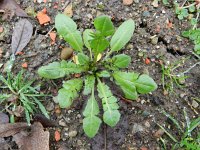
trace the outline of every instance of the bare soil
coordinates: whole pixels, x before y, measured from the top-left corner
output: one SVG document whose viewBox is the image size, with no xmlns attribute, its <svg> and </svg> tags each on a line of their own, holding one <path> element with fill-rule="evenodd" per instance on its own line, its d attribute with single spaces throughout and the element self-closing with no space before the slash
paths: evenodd
<svg viewBox="0 0 200 150">
<path fill-rule="evenodd" d="M 162 75 L 160 61 L 166 62 L 176 62 L 187 57 L 184 64 L 177 69 L 177 74 L 186 70 L 196 62 L 198 61 L 196 57 L 192 55 L 193 45 L 189 40 L 181 37 L 181 32 L 189 28 L 189 24 L 187 20 L 181 21 L 177 19 L 171 3 L 168 7 L 161 4 L 156 8 L 152 6 L 150 0 L 136 0 L 129 6 L 124 6 L 121 0 L 73 0 L 73 18 L 81 31 L 88 28 L 93 28 L 92 20 L 98 15 L 103 14 L 111 16 L 115 26 L 119 26 L 124 21 L 129 18 L 135 19 L 136 25 L 136 29 L 133 37 L 128 45 L 124 49 L 123 53 L 127 54 L 133 58 L 128 70 L 135 71 L 140 73 L 144 72 L 148 72 L 158 85 L 158 89 L 151 94 L 143 95 L 136 101 L 126 101 L 121 92 L 116 86 L 107 81 L 113 92 L 120 100 L 120 111 L 122 115 L 120 121 L 115 128 L 111 128 L 102 123 L 99 133 L 92 139 L 89 139 L 84 133 L 82 127 L 82 112 L 86 101 L 88 97 L 80 97 L 74 102 L 73 107 L 67 110 L 65 109 L 61 110 L 61 114 L 54 111 L 58 107 L 51 98 L 45 99 L 44 104 L 50 111 L 51 119 L 62 125 L 55 128 L 50 128 L 51 138 L 50 146 L 52 150 L 56 149 L 65 150 L 71 149 L 76 150 L 99 150 L 103 149 L 116 150 L 136 150 L 145 147 L 151 150 L 161 150 L 161 144 L 153 134 L 160 128 L 155 123 L 159 123 L 164 126 L 168 126 L 174 134 L 178 133 L 176 129 L 159 110 L 163 109 L 175 116 L 175 118 L 181 122 L 185 122 L 183 114 L 183 108 L 186 107 L 190 118 L 194 118 L 198 116 L 188 104 L 192 104 L 192 98 L 200 98 L 200 66 L 197 66 L 187 73 L 188 77 L 185 82 L 185 87 L 181 88 L 175 86 L 174 91 L 164 96 L 161 79 Z M 28 62 L 27 74 L 36 79 L 36 84 L 40 82 L 42 86 L 41 90 L 49 94 L 56 95 L 56 91 L 61 87 L 62 80 L 48 81 L 40 78 L 37 74 L 37 69 L 41 66 L 60 59 L 61 47 L 68 46 L 65 42 L 61 40 L 57 36 L 55 45 L 51 45 L 51 41 L 47 34 L 54 26 L 54 18 L 61 11 L 64 4 L 61 0 L 52 0 L 46 3 L 35 3 L 31 0 L 18 0 L 22 9 L 25 9 L 30 6 L 34 7 L 36 12 L 40 11 L 44 8 L 47 8 L 47 14 L 51 17 L 51 21 L 48 25 L 41 26 L 36 18 L 32 17 L 27 19 L 34 25 L 34 33 L 30 42 L 23 51 L 24 55 L 17 56 L 17 60 L 15 61 L 14 72 L 17 73 L 21 68 L 22 62 Z M 0 42 L 0 47 L 2 48 L 4 57 L 0 59 L 0 63 L 4 64 L 8 61 L 11 54 L 11 39 L 13 30 L 15 23 L 21 18 L 15 17 L 9 21 L 0 21 L 0 24 L 5 28 L 6 32 Z M 54 130 L 61 130 L 61 141 L 57 142 L 54 139 Z M 168 28 L 166 24 L 167 19 L 174 24 L 172 28 Z M 152 61 L 147 65 L 144 61 L 147 56 Z M 169 150 L 173 143 L 166 137 L 169 141 L 167 147 Z M 157 37 L 158 41 L 152 41 L 153 36 Z M 143 51 L 144 56 L 138 56 Z M 195 109 L 199 114 L 199 107 Z M 54 8 L 55 5 L 59 5 L 57 9 Z"/>
</svg>

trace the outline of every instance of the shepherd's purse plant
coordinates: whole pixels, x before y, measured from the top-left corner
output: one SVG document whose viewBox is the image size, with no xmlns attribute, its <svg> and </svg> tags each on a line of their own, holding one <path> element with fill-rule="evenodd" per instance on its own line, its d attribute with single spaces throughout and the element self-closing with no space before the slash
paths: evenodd
<svg viewBox="0 0 200 150">
<path fill-rule="evenodd" d="M 80 74 L 80 78 L 71 79 L 63 82 L 63 87 L 58 92 L 57 99 L 61 108 L 69 108 L 75 99 L 79 96 L 79 92 L 83 87 L 83 95 L 90 95 L 83 113 L 84 118 L 83 121 L 83 128 L 85 133 L 90 137 L 94 137 L 97 133 L 102 122 L 99 116 L 99 106 L 94 93 L 97 86 L 98 95 L 103 107 L 103 116 L 102 120 L 109 126 L 113 127 L 120 121 L 120 116 L 118 100 L 112 93 L 110 89 L 102 79 L 103 78 L 110 78 L 110 80 L 118 85 L 123 91 L 125 98 L 132 100 L 138 99 L 138 93 L 143 94 L 153 91 L 157 88 L 157 85 L 152 78 L 145 74 L 141 74 L 133 72 L 120 71 L 122 69 L 127 67 L 131 61 L 131 57 L 124 54 L 120 54 L 114 55 L 115 53 L 120 51 L 129 41 L 133 34 L 135 27 L 134 20 L 130 19 L 121 24 L 116 31 L 114 26 L 109 17 L 104 15 L 97 17 L 94 21 L 95 30 L 91 29 L 86 29 L 83 33 L 83 41 L 82 39 L 81 32 L 77 30 L 77 25 L 72 19 L 62 14 L 58 14 L 55 19 L 55 26 L 59 35 L 67 41 L 77 54 L 78 61 L 75 62 L 62 60 L 61 62 L 53 62 L 46 66 L 42 66 L 38 71 L 40 76 L 49 79 L 56 79 L 72 75 L 73 74 Z M 102 55 L 101 59 L 98 57 Z"/>
</svg>

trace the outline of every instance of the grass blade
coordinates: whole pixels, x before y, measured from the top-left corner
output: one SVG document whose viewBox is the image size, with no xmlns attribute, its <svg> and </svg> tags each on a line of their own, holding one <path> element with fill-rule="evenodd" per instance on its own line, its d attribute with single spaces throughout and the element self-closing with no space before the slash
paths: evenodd
<svg viewBox="0 0 200 150">
<path fill-rule="evenodd" d="M 166 112 L 167 111 L 162 110 L 162 113 L 171 120 L 182 133 L 184 132 L 177 120 L 172 116 Z"/>
<path fill-rule="evenodd" d="M 175 137 L 170 134 L 164 127 L 157 123 L 157 125 L 170 137 L 176 144 L 178 142 Z"/>
</svg>

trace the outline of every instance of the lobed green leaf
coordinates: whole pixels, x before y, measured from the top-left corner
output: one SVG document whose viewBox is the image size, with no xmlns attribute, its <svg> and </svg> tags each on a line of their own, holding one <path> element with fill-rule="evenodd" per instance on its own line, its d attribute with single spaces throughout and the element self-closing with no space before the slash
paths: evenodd
<svg viewBox="0 0 200 150">
<path fill-rule="evenodd" d="M 85 95 L 87 95 L 91 93 L 93 86 L 94 88 L 95 81 L 95 77 L 92 75 L 88 75 L 85 77 L 84 84 L 85 82 L 83 93 Z"/>
<path fill-rule="evenodd" d="M 108 86 L 103 83 L 102 84 L 100 80 L 98 80 L 97 91 L 98 89 L 98 95 L 102 100 L 102 102 L 104 110 L 103 119 L 106 124 L 112 127 L 113 127 L 119 122 L 121 114 L 120 116 L 120 114 L 118 109 L 119 107 L 117 103 L 117 99 L 113 96 Z"/>
<path fill-rule="evenodd" d="M 71 79 L 73 80 L 69 80 L 63 83 L 63 88 L 58 91 L 58 95 L 57 97 L 59 104 L 61 108 L 66 108 L 70 107 L 74 99 L 78 97 L 78 92 L 81 90 L 83 83 L 82 79 Z"/>
<path fill-rule="evenodd" d="M 68 62 L 67 62 L 63 60 L 64 61 L 58 62 L 54 62 L 47 65 L 48 66 L 43 66 L 38 69 L 38 74 L 42 77 L 49 79 L 57 79 L 73 73 L 79 73 L 83 72 L 86 68 L 80 66 L 75 64 L 76 63 Z"/>
<path fill-rule="evenodd" d="M 118 54 L 120 55 L 117 55 L 112 58 L 113 64 L 113 65 L 118 67 L 119 68 L 125 68 L 129 66 L 127 65 L 129 65 L 131 61 L 131 57 L 127 55 L 123 54 Z"/>
<path fill-rule="evenodd" d="M 78 62 L 82 65 L 88 65 L 89 63 L 89 57 L 86 55 L 82 53 L 80 53 L 76 56 L 78 56 Z"/>
</svg>

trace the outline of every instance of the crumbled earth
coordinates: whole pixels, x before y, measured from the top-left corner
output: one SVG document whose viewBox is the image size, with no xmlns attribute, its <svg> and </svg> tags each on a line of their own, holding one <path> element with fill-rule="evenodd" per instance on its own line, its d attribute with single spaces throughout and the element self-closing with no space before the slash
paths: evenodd
<svg viewBox="0 0 200 150">
<path fill-rule="evenodd" d="M 185 106 L 191 119 L 198 116 L 188 104 L 192 104 L 192 98 L 200 98 L 200 66 L 197 66 L 187 73 L 188 78 L 185 81 L 185 87 L 181 88 L 175 86 L 174 91 L 164 96 L 161 79 L 162 75 L 160 61 L 166 62 L 176 62 L 185 58 L 185 63 L 176 70 L 177 74 L 186 70 L 191 66 L 198 61 L 196 57 L 192 55 L 193 45 L 188 39 L 181 37 L 181 32 L 190 27 L 187 21 L 179 21 L 176 17 L 172 6 L 164 6 L 161 4 L 156 8 L 152 6 L 150 0 L 133 0 L 133 3 L 129 5 L 124 5 L 122 0 L 73 0 L 73 19 L 78 24 L 78 28 L 82 31 L 88 28 L 93 28 L 92 20 L 97 16 L 103 14 L 111 16 L 115 26 L 119 26 L 122 22 L 129 18 L 135 19 L 136 29 L 133 37 L 128 45 L 124 49 L 123 53 L 127 54 L 133 58 L 128 70 L 148 73 L 158 84 L 158 89 L 151 94 L 143 95 L 136 101 L 130 102 L 123 99 L 123 95 L 119 89 L 108 81 L 106 81 L 111 88 L 115 96 L 118 97 L 120 105 L 121 119 L 115 128 L 111 128 L 102 123 L 99 133 L 92 139 L 89 139 L 84 133 L 82 127 L 82 112 L 88 97 L 84 96 L 77 99 L 74 103 L 72 108 L 61 110 L 52 98 L 43 99 L 44 104 L 50 113 L 51 119 L 58 123 L 58 127 L 48 129 L 50 132 L 50 149 L 56 149 L 63 150 L 67 149 L 88 150 L 90 149 L 95 150 L 107 149 L 112 150 L 118 149 L 125 150 L 135 150 L 145 148 L 152 150 L 161 150 L 161 144 L 155 135 L 159 128 L 155 123 L 167 124 L 175 134 L 177 131 L 172 124 L 168 123 L 166 117 L 159 110 L 164 109 L 181 122 L 184 122 L 183 109 Z M 62 47 L 69 46 L 57 36 L 55 44 L 51 44 L 51 40 L 47 33 L 54 29 L 54 19 L 57 14 L 63 10 L 67 1 L 59 0 L 48 0 L 47 3 L 36 3 L 32 0 L 18 0 L 20 7 L 24 10 L 30 6 L 35 9 L 36 13 L 46 8 L 48 16 L 51 16 L 51 22 L 44 25 L 40 25 L 37 19 L 32 16 L 27 19 L 31 22 L 34 27 L 34 32 L 31 40 L 27 46 L 23 50 L 24 54 L 17 56 L 15 63 L 14 72 L 17 73 L 22 67 L 21 65 L 26 61 L 28 65 L 27 74 L 36 79 L 36 83 L 42 84 L 41 91 L 55 96 L 57 91 L 61 86 L 62 80 L 49 81 L 40 78 L 37 74 L 37 69 L 41 66 L 60 59 L 60 54 Z M 3 34 L 0 34 L 0 46 L 2 51 L 0 59 L 0 66 L 8 61 L 11 54 L 11 46 L 12 32 L 15 24 L 20 18 L 15 16 L 12 20 L 6 21 L 0 21 L 0 25 L 4 30 Z M 60 131 L 61 135 L 61 140 L 56 142 L 54 138 L 54 134 L 55 130 Z M 150 59 L 150 64 L 145 64 L 145 58 Z M 171 149 L 171 144 L 167 144 L 167 148 Z M 198 104 L 195 111 L 199 112 Z M 3 72 L 3 65 L 0 69 Z"/>
</svg>

